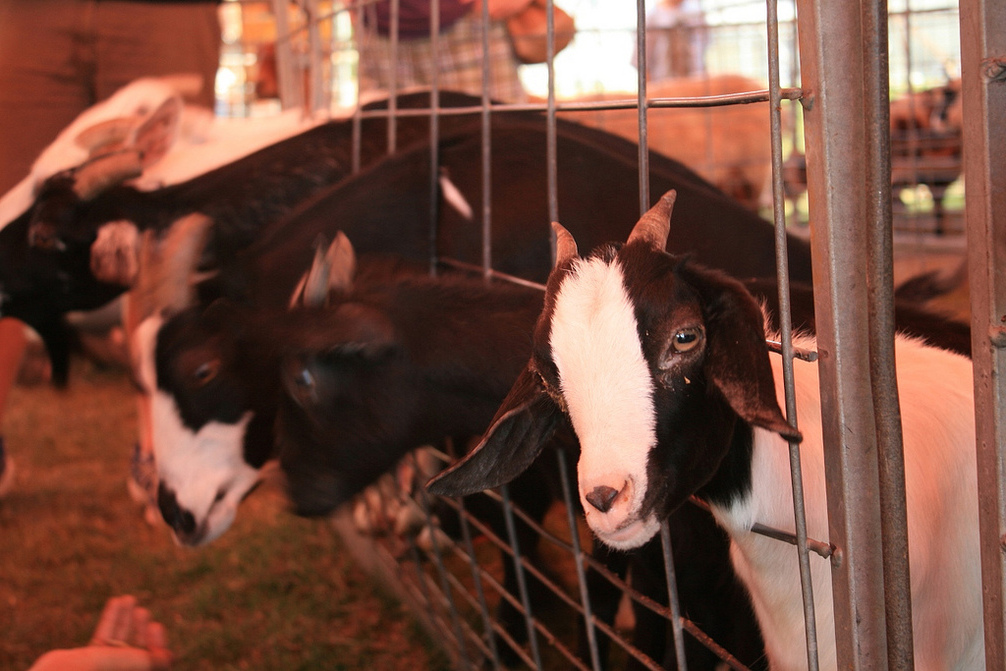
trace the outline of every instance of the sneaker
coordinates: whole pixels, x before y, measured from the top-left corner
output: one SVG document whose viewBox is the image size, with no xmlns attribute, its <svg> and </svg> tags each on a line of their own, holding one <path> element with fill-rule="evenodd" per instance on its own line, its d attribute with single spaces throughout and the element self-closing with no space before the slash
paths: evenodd
<svg viewBox="0 0 1006 671">
<path fill-rule="evenodd" d="M 4 496 L 12 487 L 14 479 L 14 468 L 12 460 L 7 457 L 2 436 L 0 436 L 0 497 Z"/>
<path fill-rule="evenodd" d="M 127 486 L 132 499 L 144 507 L 144 517 L 149 524 L 154 525 L 159 523 L 161 516 L 157 504 L 157 477 L 153 454 L 142 453 L 139 443 L 135 443 L 132 453 L 129 476 L 127 480 Z"/>
</svg>

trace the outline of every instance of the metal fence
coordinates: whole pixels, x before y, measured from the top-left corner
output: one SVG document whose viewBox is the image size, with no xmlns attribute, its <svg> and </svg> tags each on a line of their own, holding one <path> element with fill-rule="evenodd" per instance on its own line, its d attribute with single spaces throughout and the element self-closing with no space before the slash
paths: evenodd
<svg viewBox="0 0 1006 671">
<path fill-rule="evenodd" d="M 931 19 L 932 11 L 913 12 L 910 2 L 889 18 L 887 4 L 878 0 L 854 2 L 795 0 L 795 17 L 779 22 L 777 3 L 768 0 L 762 23 L 766 88 L 717 100 L 723 102 L 769 101 L 773 215 L 781 246 L 788 221 L 783 180 L 784 103 L 795 100 L 802 115 L 797 140 L 806 150 L 807 216 L 812 223 L 818 341 L 824 418 L 830 538 L 809 540 L 803 519 L 798 454 L 793 447 L 796 530 L 763 530 L 796 547 L 805 589 L 808 667 L 817 668 L 813 602 L 808 588 L 811 554 L 830 559 L 839 668 L 912 668 L 912 636 L 903 465 L 893 369 L 892 325 L 885 317 L 893 300 L 892 199 L 889 64 L 905 73 L 906 91 L 912 91 L 911 47 L 887 49 L 889 40 L 911 46 L 912 26 Z M 631 576 L 616 575 L 590 555 L 591 538 L 577 517 L 569 489 L 543 522 L 514 506 L 506 487 L 486 495 L 503 517 L 504 535 L 467 510 L 464 501 L 432 500 L 419 488 L 384 483 L 382 507 L 411 508 L 426 520 L 457 516 L 456 536 L 360 535 L 348 510 L 333 521 L 361 563 L 385 577 L 460 668 L 502 667 L 514 663 L 532 668 L 605 668 L 636 664 L 644 668 L 685 667 L 682 655 L 687 640 L 695 639 L 715 651 L 727 668 L 746 668 L 679 613 L 672 562 L 665 561 L 666 592 L 645 594 L 633 589 Z M 1006 669 L 1006 452 L 1003 353 L 1006 348 L 1006 281 L 996 271 L 1006 258 L 1006 7 L 999 0 L 960 0 L 960 60 L 964 107 L 963 142 L 967 237 L 975 378 L 987 669 Z M 311 0 L 289 3 L 276 1 L 278 61 L 284 102 L 326 108 L 345 90 L 332 72 L 353 60 L 339 51 L 344 45 L 343 6 Z M 633 646 L 632 617 L 599 617 L 593 592 L 600 577 L 630 601 L 667 622 L 666 656 L 652 660 Z M 538 109 L 551 120 L 566 107 L 555 99 L 555 61 L 545 64 L 547 94 L 540 103 L 486 106 L 485 115 L 516 109 Z M 649 109 L 709 103 L 692 99 L 648 99 L 645 77 L 638 80 L 638 134 L 645 145 Z M 504 626 L 495 618 L 501 601 L 521 615 L 522 627 Z M 412 465 L 420 472 L 448 456 L 425 447 Z M 650 204 L 644 151 L 640 153 L 640 212 Z M 518 545 L 517 526 L 531 527 L 537 539 L 535 550 Z M 507 593 L 502 575 L 511 564 L 520 589 Z M 635 31 L 636 51 L 645 55 L 646 32 Z M 665 525 L 661 546 L 665 559 L 673 552 Z M 645 23 L 646 5 L 636 3 L 636 26 Z M 291 9 L 302 18 L 299 28 L 288 23 Z M 534 595 L 543 589 L 553 595 L 544 601 Z M 555 164 L 551 165 L 550 189 L 555 189 Z M 569 466 L 559 453 L 559 471 Z M 786 342 L 783 356 L 794 356 Z"/>
</svg>

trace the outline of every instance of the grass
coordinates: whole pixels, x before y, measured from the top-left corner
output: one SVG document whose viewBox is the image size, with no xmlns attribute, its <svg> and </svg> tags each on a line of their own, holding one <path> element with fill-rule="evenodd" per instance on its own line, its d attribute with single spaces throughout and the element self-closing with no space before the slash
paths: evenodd
<svg viewBox="0 0 1006 671">
<path fill-rule="evenodd" d="M 15 487 L 0 503 L 0 669 L 25 669 L 48 649 L 86 645 L 105 600 L 117 594 L 134 594 L 167 627 L 177 670 L 282 669 L 442 669 L 448 666 L 445 656 L 430 644 L 404 607 L 383 593 L 366 572 L 353 563 L 326 522 L 300 519 L 287 512 L 283 496 L 275 486 L 264 485 L 245 501 L 233 528 L 205 549 L 176 547 L 165 525 L 149 526 L 125 489 L 130 453 L 135 437 L 135 414 L 130 384 L 123 373 L 76 361 L 66 391 L 43 386 L 15 388 L 6 411 L 4 431 L 8 453 L 16 465 Z"/>
</svg>

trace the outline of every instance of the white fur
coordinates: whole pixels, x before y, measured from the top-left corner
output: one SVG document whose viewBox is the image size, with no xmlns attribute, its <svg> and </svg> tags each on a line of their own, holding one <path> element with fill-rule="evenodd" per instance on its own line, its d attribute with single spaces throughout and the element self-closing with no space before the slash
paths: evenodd
<svg viewBox="0 0 1006 671">
<path fill-rule="evenodd" d="M 260 478 L 260 472 L 244 461 L 242 448 L 245 433 L 253 413 L 247 412 L 236 425 L 211 421 L 195 433 L 182 424 L 174 398 L 161 391 L 156 391 L 152 399 L 153 445 L 160 483 L 173 491 L 180 508 L 192 514 L 195 519 L 199 544 L 208 543 L 221 535 L 233 523 L 239 503 Z M 219 493 L 224 493 L 220 500 L 216 498 Z"/>
<path fill-rule="evenodd" d="M 984 669 L 981 615 L 981 597 L 971 362 L 967 358 L 929 347 L 915 340 L 899 337 L 896 346 L 896 363 L 903 424 L 916 667 L 922 669 Z M 728 508 L 713 508 L 714 516 L 730 532 L 735 570 L 750 590 L 773 669 L 806 669 L 805 639 L 796 554 L 792 547 L 750 532 L 755 521 L 788 531 L 795 529 L 787 445 L 779 435 L 756 429 L 752 467 L 752 494 Z M 809 536 L 822 540 L 829 538 L 817 364 L 796 360 L 794 372 L 799 425 L 804 437 L 801 453 Z M 829 566 L 824 559 L 811 555 L 821 669 L 836 669 L 833 602 Z M 779 403 L 783 403 L 781 358 L 772 356 Z M 795 345 L 814 349 L 810 339 Z"/>
<path fill-rule="evenodd" d="M 471 205 L 453 182 L 446 175 L 442 175 L 438 178 L 444 199 L 460 214 L 469 221 L 473 220 L 473 211 Z"/>
<path fill-rule="evenodd" d="M 179 130 L 169 152 L 157 162 L 145 169 L 142 175 L 130 183 L 141 190 L 152 190 L 179 183 L 231 162 L 269 145 L 303 131 L 323 121 L 322 117 L 306 118 L 299 108 L 270 118 L 238 119 L 215 118 L 203 108 L 184 105 L 179 124 Z M 88 157 L 88 150 L 77 144 L 76 138 L 83 130 L 101 122 L 153 110 L 169 99 L 179 95 L 170 78 L 141 78 L 127 85 L 105 100 L 85 110 L 40 153 L 28 175 L 0 199 L 0 229 L 25 212 L 33 204 L 36 188 L 55 173 L 81 165 Z"/>
<path fill-rule="evenodd" d="M 590 527 L 605 543 L 614 547 L 634 547 L 627 540 L 641 533 L 654 534 L 660 526 L 654 515 L 641 520 L 637 512 L 647 488 L 647 457 L 656 440 L 652 381 L 638 338 L 632 304 L 625 290 L 621 267 L 596 259 L 578 261 L 572 272 L 563 282 L 557 295 L 550 339 L 551 348 L 572 423 L 581 441 L 582 449 L 578 466 L 580 495 Z M 620 492 L 611 509 L 603 515 L 584 498 L 597 486 L 608 486 Z"/>
<path fill-rule="evenodd" d="M 900 336 L 895 347 L 903 426 L 916 666 L 921 669 L 984 669 L 972 375 L 971 360 Z M 596 511 L 586 519 L 599 538 L 607 544 L 612 528 L 639 518 L 638 506 L 645 491 L 645 457 L 655 442 L 650 377 L 642 358 L 634 317 L 617 267 L 595 260 L 579 263 L 560 289 L 553 318 L 551 343 L 572 422 L 583 447 L 579 470 L 581 497 L 599 482 L 619 489 L 623 481 L 644 476 L 628 507 L 617 511 L 613 523 L 602 523 Z M 791 532 L 795 529 L 787 442 L 775 433 L 754 429 L 751 494 L 727 507 L 712 507 L 717 520 L 731 534 L 734 569 L 750 591 L 773 669 L 805 669 L 807 662 L 797 553 L 791 546 L 750 531 L 755 522 Z M 829 536 L 817 363 L 796 360 L 794 374 L 799 427 L 804 437 L 801 450 L 809 536 L 824 541 Z M 812 555 L 811 561 L 821 669 L 837 669 L 831 572 L 828 561 Z M 638 547 L 657 532 L 637 525 L 624 530 L 611 545 L 622 548 Z M 779 403 L 783 405 L 781 358 L 771 356 Z M 813 339 L 796 341 L 797 348 L 816 349 Z"/>
<path fill-rule="evenodd" d="M 152 190 L 183 182 L 237 160 L 263 148 L 305 131 L 322 123 L 325 119 L 319 116 L 305 118 L 302 109 L 292 109 L 271 117 L 245 118 L 218 118 L 205 115 L 197 108 L 186 107 L 182 115 L 182 137 L 163 158 L 130 183 L 140 190 Z"/>
<path fill-rule="evenodd" d="M 157 388 L 154 354 L 157 334 L 163 322 L 159 316 L 146 319 L 137 328 L 132 340 L 133 366 L 143 392 L 140 402 L 148 407 L 139 414 L 149 418 L 150 427 L 141 427 L 141 432 L 148 430 L 157 467 L 159 482 L 174 493 L 179 507 L 193 515 L 196 526 L 196 544 L 209 543 L 227 530 L 235 518 L 240 502 L 263 475 L 244 461 L 243 452 L 244 436 L 253 413 L 245 413 L 237 423 L 209 422 L 196 433 L 183 424 L 174 398 Z"/>
</svg>

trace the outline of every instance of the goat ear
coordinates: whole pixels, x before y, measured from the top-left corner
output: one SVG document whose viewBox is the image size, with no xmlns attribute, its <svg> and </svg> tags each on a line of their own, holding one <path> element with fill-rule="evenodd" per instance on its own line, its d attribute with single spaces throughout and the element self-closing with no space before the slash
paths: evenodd
<svg viewBox="0 0 1006 671">
<path fill-rule="evenodd" d="M 724 396 L 733 410 L 743 419 L 752 425 L 778 433 L 788 440 L 800 442 L 803 436 L 787 422 L 777 402 L 775 383 L 765 340 L 763 315 L 756 301 L 741 283 L 714 271 L 701 271 L 705 278 L 706 288 L 701 290 L 705 294 L 707 308 L 706 321 L 708 342 L 705 363 L 707 376 Z"/>
<path fill-rule="evenodd" d="M 143 319 L 159 311 L 169 314 L 175 314 L 191 304 L 195 297 L 195 283 L 198 278 L 196 271 L 203 251 L 211 234 L 212 220 L 200 214 L 192 214 L 174 222 L 159 242 L 151 232 L 144 233 L 138 246 L 136 264 L 137 268 L 135 280 L 128 293 L 127 310 L 124 316 L 124 325 L 130 335 Z"/>
<path fill-rule="evenodd" d="M 529 365 L 523 371 L 503 402 L 485 435 L 476 448 L 460 461 L 430 480 L 427 486 L 431 493 L 444 496 L 465 496 L 509 482 L 525 471 L 539 455 L 544 445 L 554 434 L 563 416 L 561 411 L 545 390 L 538 374 Z"/>
<path fill-rule="evenodd" d="M 137 115 L 109 119 L 96 123 L 81 130 L 74 138 L 74 143 L 87 151 L 90 157 L 104 153 L 110 147 L 121 146 L 141 121 Z"/>
<path fill-rule="evenodd" d="M 107 189 L 117 184 L 141 175 L 143 170 L 142 158 L 137 151 L 130 149 L 123 151 L 97 156 L 91 159 L 74 171 L 73 191 L 81 200 L 90 201 Z"/>
<path fill-rule="evenodd" d="M 177 138 L 183 106 L 181 96 L 173 96 L 168 98 L 156 109 L 137 127 L 133 136 L 131 145 L 138 153 L 144 169 L 154 164 L 166 155 Z"/>
</svg>

